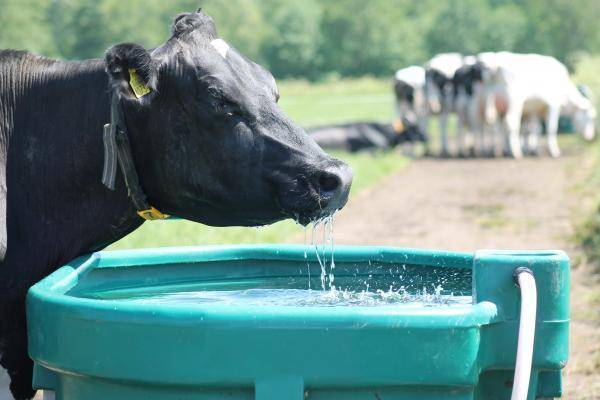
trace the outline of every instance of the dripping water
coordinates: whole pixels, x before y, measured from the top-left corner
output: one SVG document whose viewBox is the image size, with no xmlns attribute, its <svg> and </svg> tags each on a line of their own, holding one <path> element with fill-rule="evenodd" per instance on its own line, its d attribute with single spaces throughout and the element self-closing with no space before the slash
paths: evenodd
<svg viewBox="0 0 600 400">
<path fill-rule="evenodd" d="M 308 257 L 307 250 L 308 245 L 307 238 L 307 226 L 304 226 L 304 258 L 306 263 L 308 275 L 308 289 L 310 292 L 311 288 L 311 277 L 310 264 L 307 257 Z"/>
</svg>

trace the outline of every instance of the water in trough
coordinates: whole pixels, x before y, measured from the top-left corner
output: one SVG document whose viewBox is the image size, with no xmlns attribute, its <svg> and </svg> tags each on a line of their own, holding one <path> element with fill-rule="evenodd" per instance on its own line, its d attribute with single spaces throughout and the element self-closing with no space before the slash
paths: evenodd
<svg viewBox="0 0 600 400">
<path fill-rule="evenodd" d="M 223 283 L 200 282 L 183 287 L 153 288 L 147 291 L 96 293 L 91 297 L 112 300 L 164 304 L 201 304 L 273 306 L 315 306 L 328 307 L 339 306 L 350 307 L 354 306 L 433 307 L 443 307 L 471 304 L 472 300 L 470 290 L 471 276 L 469 270 L 402 264 L 393 264 L 372 260 L 358 264 L 341 263 L 336 270 L 333 236 L 333 216 L 314 222 L 311 228 L 305 228 L 305 243 L 304 260 L 299 263 L 300 269 L 297 275 L 272 276 L 258 282 L 254 280 Z M 308 230 L 312 236 L 308 244 Z"/>
</svg>

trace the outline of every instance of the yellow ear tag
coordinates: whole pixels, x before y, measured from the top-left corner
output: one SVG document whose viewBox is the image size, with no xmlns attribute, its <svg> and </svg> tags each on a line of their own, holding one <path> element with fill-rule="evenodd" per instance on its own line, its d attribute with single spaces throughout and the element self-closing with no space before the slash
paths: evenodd
<svg viewBox="0 0 600 400">
<path fill-rule="evenodd" d="M 141 98 L 151 92 L 150 88 L 145 85 L 140 78 L 135 69 L 131 68 L 129 69 L 130 79 L 130 85 L 133 91 L 137 98 Z"/>
</svg>

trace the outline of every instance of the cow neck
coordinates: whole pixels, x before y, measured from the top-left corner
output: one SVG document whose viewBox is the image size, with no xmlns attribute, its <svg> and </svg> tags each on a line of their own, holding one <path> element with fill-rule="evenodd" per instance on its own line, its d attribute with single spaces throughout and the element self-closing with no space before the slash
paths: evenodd
<svg viewBox="0 0 600 400">
<path fill-rule="evenodd" d="M 138 175 L 135 166 L 132 155 L 127 126 L 119 94 L 112 93 L 111 98 L 110 123 L 105 125 L 103 130 L 104 150 L 104 164 L 102 178 L 102 183 L 111 190 L 115 189 L 116 172 L 117 164 L 119 165 L 128 191 L 128 195 L 135 207 L 139 216 L 145 220 L 157 220 L 169 218 L 169 215 L 163 213 L 154 207 L 150 205 L 144 192 L 140 184 Z"/>
</svg>

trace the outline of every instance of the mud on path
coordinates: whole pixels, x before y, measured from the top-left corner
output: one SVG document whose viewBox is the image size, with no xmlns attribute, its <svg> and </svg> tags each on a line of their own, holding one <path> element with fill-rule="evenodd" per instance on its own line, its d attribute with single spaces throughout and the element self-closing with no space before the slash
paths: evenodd
<svg viewBox="0 0 600 400">
<path fill-rule="evenodd" d="M 556 160 L 545 157 L 515 161 L 506 159 L 428 160 L 415 161 L 405 170 L 389 178 L 375 188 L 352 199 L 346 208 L 335 217 L 335 244 L 372 244 L 468 251 L 486 248 L 503 249 L 562 249 L 568 252 L 574 266 L 572 270 L 572 314 L 570 359 L 564 378 L 565 399 L 600 399 L 600 288 L 600 284 L 589 271 L 590 267 L 578 261 L 582 258 L 572 239 L 576 221 L 590 206 L 594 197 L 590 190 L 581 190 L 591 168 L 589 153 L 573 144 L 563 147 L 564 156 Z"/>
</svg>

